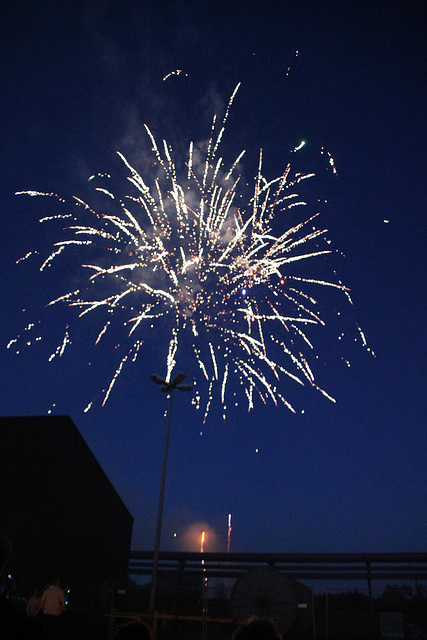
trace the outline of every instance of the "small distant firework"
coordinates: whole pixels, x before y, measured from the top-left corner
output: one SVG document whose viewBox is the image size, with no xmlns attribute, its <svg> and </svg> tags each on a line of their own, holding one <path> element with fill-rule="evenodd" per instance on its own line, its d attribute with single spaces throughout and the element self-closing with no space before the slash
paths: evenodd
<svg viewBox="0 0 427 640">
<path fill-rule="evenodd" d="M 230 553 L 231 547 L 231 541 L 232 521 L 232 517 L 231 512 L 229 515 L 228 513 L 228 518 L 227 537 L 227 553 Z"/>
<path fill-rule="evenodd" d="M 115 372 L 103 394 L 104 405 L 127 362 L 135 361 L 145 346 L 145 327 L 159 327 L 164 338 L 165 379 L 169 382 L 177 361 L 190 352 L 199 371 L 194 403 L 207 417 L 216 389 L 225 418 L 228 401 L 237 406 L 240 397 L 245 398 L 249 411 L 254 405 L 255 395 L 264 403 L 270 400 L 295 410 L 283 393 L 285 379 L 315 388 L 332 400 L 329 394 L 317 386 L 308 356 L 315 353 L 310 330 L 324 326 L 315 292 L 330 288 L 349 294 L 340 280 L 329 281 L 297 269 L 301 263 L 308 263 L 316 273 L 319 258 L 331 253 L 326 236 L 327 230 L 315 227 L 318 213 L 286 227 L 286 211 L 303 204 L 295 188 L 312 173 L 291 174 L 290 164 L 277 178 L 268 181 L 262 174 L 262 150 L 253 189 L 245 207 L 237 205 L 239 181 L 238 165 L 243 155 L 243 150 L 226 170 L 218 153 L 230 108 L 240 85 L 236 86 L 221 122 L 214 116 L 209 140 L 206 146 L 190 144 L 185 178 L 180 179 L 171 148 L 166 141 L 159 147 L 147 125 L 156 174 L 144 177 L 118 152 L 127 170 L 132 192 L 122 198 L 116 196 L 106 182 L 112 178 L 105 174 L 89 178 L 105 202 L 101 212 L 74 195 L 72 212 L 44 217 L 40 222 L 49 224 L 67 221 L 62 230 L 64 235 L 41 262 L 41 272 L 69 251 L 78 259 L 82 272 L 81 282 L 49 302 L 48 306 L 63 304 L 77 309 L 79 319 L 89 315 L 98 321 L 103 317 L 95 343 L 102 345 L 107 333 L 125 326 L 127 344 Z M 64 337 L 52 357 L 59 355 L 72 343 L 68 326 Z M 23 191 L 25 195 L 54 197 L 64 204 L 63 198 L 51 193 Z M 283 215 L 278 224 L 277 213 Z"/>
<path fill-rule="evenodd" d="M 301 149 L 305 146 L 306 142 L 303 140 L 291 151 L 295 152 L 299 151 Z"/>
<path fill-rule="evenodd" d="M 221 550 L 221 546 L 219 538 L 214 528 L 206 522 L 193 522 L 186 527 L 181 533 L 177 542 L 177 548 L 181 551 L 187 551 L 204 553 L 207 552 L 217 552 Z"/>
</svg>

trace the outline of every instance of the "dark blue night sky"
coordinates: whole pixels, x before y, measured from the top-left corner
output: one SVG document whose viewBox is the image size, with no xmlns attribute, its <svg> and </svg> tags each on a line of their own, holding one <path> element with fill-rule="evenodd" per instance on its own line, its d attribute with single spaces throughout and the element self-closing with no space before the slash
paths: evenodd
<svg viewBox="0 0 427 640">
<path fill-rule="evenodd" d="M 337 399 L 335 404 L 310 389 L 300 390 L 284 379 L 283 389 L 298 409 L 296 416 L 281 406 L 257 402 L 253 411 L 231 407 L 226 421 L 215 402 L 205 425 L 186 394 L 175 395 L 169 453 L 162 549 L 188 548 L 187 530 L 193 525 L 209 532 L 204 550 L 226 550 L 228 513 L 233 515 L 232 550 L 254 552 L 376 552 L 423 551 L 426 543 L 425 318 L 424 256 L 425 238 L 425 8 L 421 2 L 353 3 L 323 2 L 139 2 L 135 1 L 9 3 L 0 19 L 1 76 L 0 121 L 2 149 L 0 191 L 1 221 L 1 415 L 69 414 L 134 517 L 134 549 L 153 547 L 167 399 L 149 379 L 150 373 L 166 374 L 163 355 L 167 337 L 160 325 L 145 344 L 143 353 L 119 378 L 104 408 L 100 392 L 118 365 L 114 334 L 104 347 L 93 348 L 94 320 L 89 316 L 73 325 L 72 343 L 61 358 L 48 359 L 74 314 L 68 307 L 45 308 L 46 303 L 78 283 L 79 273 L 67 260 L 40 274 L 36 261 L 15 262 L 28 251 L 57 241 L 38 218 L 59 208 L 52 200 L 14 195 L 28 189 L 89 197 L 88 177 L 97 172 L 111 173 L 119 192 L 127 178 L 116 152 L 120 150 L 143 175 L 151 149 L 142 125 L 146 122 L 160 142 L 164 136 L 180 156 L 191 141 L 207 139 L 213 113 L 222 113 L 237 82 L 242 84 L 230 113 L 221 152 L 230 164 L 242 149 L 248 150 L 242 164 L 246 182 L 256 175 L 259 149 L 263 149 L 265 174 L 272 179 L 290 162 L 317 173 L 303 194 L 322 199 L 321 218 L 337 251 L 331 261 L 351 291 L 353 307 L 342 302 L 342 322 L 348 336 L 357 321 L 376 357 L 357 343 L 336 340 L 335 326 L 316 339 L 318 383 Z M 30 322 L 40 320 L 37 331 L 44 339 L 17 353 L 5 346 Z M 341 304 L 328 291 L 323 300 L 326 309 Z M 339 177 L 333 173 L 322 148 L 333 156 Z M 198 369 L 185 369 L 189 382 L 197 381 Z M 298 153 L 290 152 L 303 140 L 307 143 Z M 85 414 L 82 409 L 94 398 L 93 408 Z M 163 78 L 177 68 L 185 73 Z"/>
</svg>

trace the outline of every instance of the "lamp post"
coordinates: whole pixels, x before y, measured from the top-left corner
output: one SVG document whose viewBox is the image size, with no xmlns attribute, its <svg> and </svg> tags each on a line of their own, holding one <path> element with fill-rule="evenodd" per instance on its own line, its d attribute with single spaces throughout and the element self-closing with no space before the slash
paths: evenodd
<svg viewBox="0 0 427 640">
<path fill-rule="evenodd" d="M 173 382 L 168 382 L 155 374 L 150 375 L 151 380 L 160 386 L 160 390 L 168 395 L 168 403 L 165 438 L 160 490 L 157 518 L 153 562 L 153 568 L 149 604 L 149 613 L 154 613 L 155 600 L 158 574 L 158 566 L 161 532 L 166 474 L 171 415 L 173 390 L 177 389 L 180 391 L 192 391 L 193 385 L 189 384 L 182 384 L 183 380 L 185 379 L 186 375 L 182 373 L 178 373 Z"/>
</svg>

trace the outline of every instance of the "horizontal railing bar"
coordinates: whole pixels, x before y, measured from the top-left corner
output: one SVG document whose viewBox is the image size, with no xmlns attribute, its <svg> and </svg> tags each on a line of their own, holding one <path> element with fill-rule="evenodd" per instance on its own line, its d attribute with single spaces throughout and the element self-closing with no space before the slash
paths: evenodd
<svg viewBox="0 0 427 640">
<path fill-rule="evenodd" d="M 345 553 L 265 554 L 174 552 L 159 552 L 159 571 L 169 571 L 195 576 L 227 578 L 238 578 L 242 573 L 266 566 L 273 567 L 293 578 L 326 579 L 370 579 L 374 580 L 385 579 L 401 579 L 422 580 L 427 579 L 427 553 Z M 152 575 L 153 551 L 132 551 L 129 560 L 129 575 Z"/>
<path fill-rule="evenodd" d="M 294 562 L 298 563 L 307 562 L 316 563 L 321 562 L 354 563 L 381 562 L 385 563 L 402 562 L 420 562 L 427 563 L 427 553 L 422 552 L 390 553 L 277 553 L 230 553 L 208 552 L 204 553 L 196 552 L 184 552 L 160 551 L 159 559 L 172 559 L 178 562 L 200 561 L 202 559 L 206 562 L 210 561 L 231 562 L 240 562 L 244 561 L 274 563 L 280 562 L 285 563 Z M 129 559 L 153 559 L 153 551 L 141 551 L 135 550 L 130 553 Z"/>
</svg>

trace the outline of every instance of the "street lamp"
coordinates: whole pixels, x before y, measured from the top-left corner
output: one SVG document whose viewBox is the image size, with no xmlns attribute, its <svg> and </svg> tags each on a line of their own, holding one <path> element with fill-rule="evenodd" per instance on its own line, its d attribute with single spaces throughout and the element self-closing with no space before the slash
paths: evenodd
<svg viewBox="0 0 427 640">
<path fill-rule="evenodd" d="M 193 385 L 189 384 L 182 384 L 183 380 L 185 379 L 186 375 L 182 373 L 178 373 L 173 382 L 168 382 L 155 374 L 150 375 L 151 380 L 160 386 L 160 390 L 168 395 L 169 400 L 168 405 L 164 449 L 159 500 L 157 518 L 153 563 L 153 568 L 150 595 L 149 604 L 149 613 L 153 614 L 154 610 L 158 571 L 158 565 L 160 544 L 162 521 L 164 496 L 166 473 L 169 437 L 171 417 L 172 401 L 173 392 L 176 388 L 180 391 L 192 391 Z"/>
</svg>

